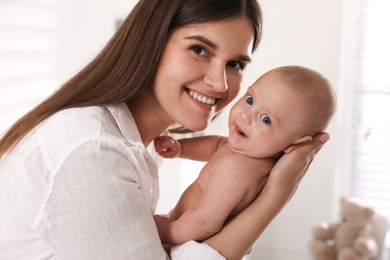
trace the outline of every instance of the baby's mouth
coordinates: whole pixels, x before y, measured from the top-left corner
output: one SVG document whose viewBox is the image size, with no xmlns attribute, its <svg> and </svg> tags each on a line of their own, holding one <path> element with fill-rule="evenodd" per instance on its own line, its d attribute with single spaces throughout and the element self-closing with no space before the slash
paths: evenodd
<svg viewBox="0 0 390 260">
<path fill-rule="evenodd" d="M 215 98 L 208 97 L 201 94 L 192 90 L 188 89 L 186 89 L 187 93 L 195 100 L 204 104 L 213 106 L 215 104 L 216 100 Z"/>
<path fill-rule="evenodd" d="M 240 136 L 245 137 L 246 137 L 246 135 L 237 125 L 236 128 L 237 132 Z"/>
</svg>

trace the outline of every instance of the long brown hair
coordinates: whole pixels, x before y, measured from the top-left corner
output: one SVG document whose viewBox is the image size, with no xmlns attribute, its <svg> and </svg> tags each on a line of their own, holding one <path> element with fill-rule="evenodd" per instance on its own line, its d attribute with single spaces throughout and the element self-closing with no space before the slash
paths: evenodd
<svg viewBox="0 0 390 260">
<path fill-rule="evenodd" d="M 0 141 L 0 157 L 10 150 L 29 132 L 48 117 L 61 110 L 73 107 L 81 107 L 131 101 L 146 88 L 151 87 L 166 42 L 171 32 L 176 29 L 190 24 L 232 19 L 245 16 L 253 23 L 255 38 L 252 51 L 256 49 L 260 41 L 262 30 L 262 14 L 257 0 L 171 0 L 167 1 L 157 0 L 140 0 L 111 39 L 97 57 L 53 94 L 28 113 L 19 119 L 7 132 Z"/>
</svg>

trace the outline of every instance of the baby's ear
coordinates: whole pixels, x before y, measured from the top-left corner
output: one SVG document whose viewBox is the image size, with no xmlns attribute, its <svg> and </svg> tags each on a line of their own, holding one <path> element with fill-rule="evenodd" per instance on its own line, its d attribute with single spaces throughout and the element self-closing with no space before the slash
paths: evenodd
<svg viewBox="0 0 390 260">
<path fill-rule="evenodd" d="M 313 140 L 313 137 L 309 135 L 308 135 L 301 137 L 296 140 L 284 149 L 283 152 L 286 154 L 290 153 L 294 150 L 309 143 Z"/>
</svg>

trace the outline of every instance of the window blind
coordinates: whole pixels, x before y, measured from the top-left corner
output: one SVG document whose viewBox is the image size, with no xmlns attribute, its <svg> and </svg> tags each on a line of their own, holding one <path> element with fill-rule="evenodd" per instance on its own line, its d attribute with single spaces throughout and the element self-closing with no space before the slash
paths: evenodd
<svg viewBox="0 0 390 260">
<path fill-rule="evenodd" d="M 56 86 L 56 62 L 57 48 L 56 38 L 57 17 L 56 0 L 1 0 L 0 3 L 0 134 L 13 123 L 18 118 L 36 105 L 53 91 Z"/>
<path fill-rule="evenodd" d="M 358 29 L 356 40 L 357 46 L 355 67 L 356 75 L 354 89 L 352 130 L 353 136 L 353 153 L 351 189 L 351 195 L 360 198 L 375 208 L 390 219 L 390 76 L 390 35 L 387 28 L 390 24 L 390 17 L 388 13 L 390 9 L 390 0 L 376 0 L 360 1 L 357 25 Z"/>
</svg>

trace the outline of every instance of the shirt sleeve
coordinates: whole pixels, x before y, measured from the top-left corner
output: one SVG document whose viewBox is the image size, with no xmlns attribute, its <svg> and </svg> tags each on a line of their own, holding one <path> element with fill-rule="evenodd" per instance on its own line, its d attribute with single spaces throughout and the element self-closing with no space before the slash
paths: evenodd
<svg viewBox="0 0 390 260">
<path fill-rule="evenodd" d="M 145 203 L 134 162 L 117 145 L 93 141 L 81 145 L 72 151 L 64 161 L 56 176 L 51 196 L 46 206 L 44 216 L 56 252 L 60 259 L 81 259 L 85 260 L 96 259 L 164 260 L 169 259 L 161 244 L 149 205 Z"/>
<path fill-rule="evenodd" d="M 172 260 L 200 260 L 198 259 L 207 260 L 225 260 L 227 259 L 223 256 L 216 250 L 207 244 L 205 243 L 201 243 L 191 240 L 190 240 L 181 245 L 173 247 L 171 250 L 171 254 Z"/>
<path fill-rule="evenodd" d="M 150 207 L 143 196 L 138 176 L 135 164 L 127 154 L 116 144 L 94 141 L 81 145 L 72 151 L 64 161 L 56 176 L 52 192 L 44 212 L 45 223 L 48 229 L 55 252 L 62 260 L 78 259 L 89 260 L 107 259 L 124 260 L 169 260 L 170 258 L 165 252 L 161 244 Z M 175 247 L 171 253 L 172 260 L 189 260 L 193 259 L 216 260 L 224 260 L 226 259 L 215 250 L 206 244 L 189 241 L 181 245 Z"/>
</svg>

